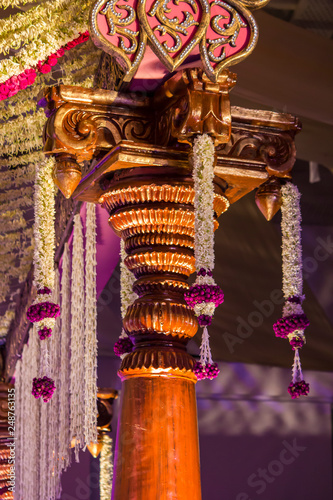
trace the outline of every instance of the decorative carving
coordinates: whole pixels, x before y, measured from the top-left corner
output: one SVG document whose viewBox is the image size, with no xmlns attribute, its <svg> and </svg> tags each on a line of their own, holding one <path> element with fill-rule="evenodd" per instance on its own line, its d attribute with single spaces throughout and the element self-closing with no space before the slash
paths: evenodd
<svg viewBox="0 0 333 500">
<path fill-rule="evenodd" d="M 124 327 L 129 335 L 139 335 L 154 334 L 168 335 L 174 337 L 185 337 L 190 338 L 194 336 L 197 330 L 198 326 L 197 320 L 192 310 L 184 304 L 171 303 L 167 301 L 163 302 L 161 297 L 161 301 L 151 299 L 151 302 L 143 300 L 137 301 L 129 308 L 124 321 Z M 172 291 L 177 293 L 175 300 L 179 301 L 183 291 L 176 292 L 174 286 Z M 170 289 L 170 284 L 165 291 L 165 300 L 170 299 L 169 293 Z M 155 287 L 146 291 L 148 296 L 157 290 Z"/>
<path fill-rule="evenodd" d="M 237 1 L 231 0 L 226 1 L 218 0 L 214 0 L 210 3 L 211 15 L 210 25 L 205 38 L 200 41 L 200 48 L 204 69 L 208 77 L 214 82 L 218 81 L 218 76 L 226 67 L 239 62 L 249 55 L 254 50 L 258 37 L 258 29 L 252 14 Z"/>
<path fill-rule="evenodd" d="M 70 198 L 81 179 L 82 173 L 81 168 L 76 161 L 72 158 L 63 154 L 61 154 L 56 157 L 56 164 L 53 170 L 52 176 L 55 183 L 59 188 L 67 200 Z"/>
<path fill-rule="evenodd" d="M 67 119 L 61 109 L 69 107 L 74 111 L 81 109 L 90 114 L 89 120 L 96 125 L 97 136 L 88 135 L 90 142 L 88 149 L 93 157 L 100 157 L 103 150 L 108 152 L 104 158 L 79 185 L 74 194 L 75 199 L 96 202 L 109 187 L 109 179 L 117 175 L 114 171 L 124 172 L 131 166 L 154 169 L 155 177 L 154 184 L 159 185 L 159 171 L 169 165 L 172 170 L 169 175 L 174 176 L 180 167 L 189 169 L 188 159 L 189 151 L 187 144 L 176 143 L 177 139 L 191 142 L 191 136 L 206 131 L 213 135 L 217 144 L 217 159 L 215 171 L 221 185 L 217 194 L 225 194 L 231 203 L 266 181 L 270 176 L 287 177 L 295 160 L 294 134 L 301 128 L 299 122 L 291 115 L 233 107 L 230 111 L 229 92 L 235 81 L 234 75 L 225 70 L 219 77 L 219 83 L 214 84 L 199 70 L 188 70 L 174 76 L 151 98 L 140 99 L 130 94 L 62 86 L 48 90 L 49 109 L 56 109 L 55 116 L 59 116 L 56 122 L 54 116 L 48 121 L 46 150 L 54 149 L 54 154 L 74 158 L 77 163 L 80 159 L 82 138 L 75 138 L 78 133 L 71 125 L 74 121 Z M 70 138 L 74 136 L 74 144 L 79 143 L 78 149 L 74 148 Z M 58 135 L 66 142 L 61 149 Z M 63 131 L 62 119 L 66 122 L 66 135 Z M 125 195 L 130 199 L 135 195 L 130 191 Z M 76 113 L 76 128 L 80 116 Z M 142 182 L 135 185 L 141 188 Z"/>
<path fill-rule="evenodd" d="M 182 378 L 188 378 L 195 383 L 196 379 L 193 373 L 194 359 L 187 353 L 183 350 L 175 348 L 167 349 L 157 352 L 156 349 L 143 347 L 140 351 L 135 351 L 126 356 L 123 361 L 119 372 L 122 379 L 126 379 L 130 377 L 154 376 L 155 375 L 160 376 L 164 373 L 169 376 L 182 376 Z"/>
<path fill-rule="evenodd" d="M 281 207 L 282 201 L 281 190 L 281 186 L 280 181 L 275 177 L 273 177 L 259 187 L 256 192 L 255 199 L 257 205 L 259 209 L 269 222 L 278 211 Z"/>
<path fill-rule="evenodd" d="M 132 114 L 122 110 L 110 109 L 108 104 L 116 102 L 118 94 L 110 92 L 106 95 L 103 91 L 94 91 L 78 88 L 80 98 L 78 101 L 71 87 L 59 86 L 47 91 L 46 95 L 49 110 L 56 109 L 55 113 L 48 119 L 44 133 L 44 150 L 46 154 L 60 155 L 74 159 L 80 164 L 97 156 L 102 149 L 107 150 L 124 140 L 139 142 L 149 142 L 153 134 L 153 124 L 148 113 L 142 113 L 137 102 L 133 102 L 128 98 L 118 99 L 120 105 L 131 106 L 133 110 Z"/>
<path fill-rule="evenodd" d="M 226 70 L 219 76 L 216 83 L 212 84 L 203 71 L 197 68 L 193 68 L 176 75 L 165 82 L 157 97 L 157 101 L 164 100 L 169 106 L 162 109 L 160 115 L 165 117 L 159 125 L 158 136 L 163 144 L 169 143 L 170 135 L 182 142 L 191 142 L 197 134 L 207 133 L 214 139 L 215 144 L 226 143 L 230 140 L 231 128 L 231 117 L 229 91 L 236 83 L 236 76 Z"/>
<path fill-rule="evenodd" d="M 148 274 L 161 273 L 161 272 L 182 274 L 188 276 L 195 271 L 195 261 L 193 251 L 187 250 L 192 253 L 190 255 L 186 253 L 186 249 L 182 249 L 182 252 L 160 251 L 147 252 L 141 253 L 137 252 L 134 254 L 127 257 L 125 261 L 126 265 L 134 274 L 137 278 L 143 275 Z"/>
<path fill-rule="evenodd" d="M 157 56 L 170 72 L 176 70 L 199 44 L 201 57 L 206 75 L 211 81 L 216 82 L 221 71 L 226 67 L 239 62 L 252 52 L 257 42 L 258 30 L 254 19 L 247 7 L 258 8 L 265 4 L 268 0 L 211 0 L 175 0 L 171 3 L 167 0 L 126 0 L 126 5 L 117 0 L 104 1 L 97 0 L 91 12 L 90 20 L 92 37 L 95 44 L 113 56 L 125 71 L 124 81 L 129 82 L 136 72 L 141 61 L 148 43 Z"/>
<path fill-rule="evenodd" d="M 291 170 L 296 159 L 296 150 L 293 135 L 287 132 L 281 132 L 263 133 L 258 131 L 257 128 L 253 130 L 233 128 L 233 134 L 229 143 L 220 147 L 220 151 L 226 156 L 230 158 L 240 158 L 255 161 L 262 161 L 266 165 L 266 169 L 269 175 L 287 176 Z"/>
<path fill-rule="evenodd" d="M 131 210 L 123 210 L 110 216 L 109 222 L 117 234 L 126 231 L 126 237 L 149 232 L 162 232 L 182 234 L 194 237 L 194 214 L 193 209 L 158 208 L 154 209 L 142 208 L 135 208 L 131 207 Z"/>
<path fill-rule="evenodd" d="M 104 0 L 98 0 L 93 7 L 90 16 L 90 23 L 92 28 L 90 32 L 95 45 L 115 58 L 124 71 L 123 82 L 129 82 L 137 70 L 144 54 L 147 42 L 147 37 L 145 32 L 141 28 L 137 17 L 138 1 L 133 0 L 132 5 L 120 3 L 118 6 L 118 0 L 111 0 L 107 2 Z"/>
<path fill-rule="evenodd" d="M 157 246 L 175 246 L 189 248 L 193 250 L 194 244 L 193 237 L 188 236 L 184 235 L 167 233 L 151 233 L 147 234 L 143 234 L 127 238 L 125 246 L 127 252 L 130 253 L 138 248 L 146 248 L 152 249 Z"/>
<path fill-rule="evenodd" d="M 141 25 L 146 33 L 151 47 L 159 58 L 168 69 L 171 72 L 178 68 L 183 61 L 187 58 L 191 51 L 195 48 L 206 31 L 209 20 L 209 5 L 207 0 L 186 0 L 176 1 L 170 4 L 167 0 L 155 0 L 153 3 L 146 1 L 139 1 L 138 8 L 138 13 Z M 172 9 L 175 3 L 177 8 Z"/>
</svg>

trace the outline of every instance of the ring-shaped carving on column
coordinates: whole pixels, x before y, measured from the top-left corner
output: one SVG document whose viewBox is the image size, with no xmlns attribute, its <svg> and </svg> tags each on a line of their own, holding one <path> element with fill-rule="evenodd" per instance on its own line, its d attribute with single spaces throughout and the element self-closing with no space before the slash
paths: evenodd
<svg viewBox="0 0 333 500">
<path fill-rule="evenodd" d="M 195 192 L 193 186 L 185 186 L 181 185 L 173 186 L 166 184 L 159 185 L 155 184 L 146 185 L 122 188 L 114 189 L 102 195 L 99 201 L 110 213 L 119 207 L 134 204 L 152 202 L 179 203 L 183 204 L 194 205 Z M 225 196 L 215 193 L 214 198 L 214 211 L 218 217 L 229 208 L 229 202 Z"/>
<path fill-rule="evenodd" d="M 197 380 L 193 372 L 195 362 L 194 358 L 184 351 L 171 350 L 159 350 L 151 348 L 143 348 L 128 354 L 123 360 L 120 369 L 118 373 L 122 380 L 134 377 L 143 377 L 162 376 L 187 378 L 195 383 Z"/>
<path fill-rule="evenodd" d="M 185 305 L 174 302 L 166 301 L 149 301 L 145 298 L 135 301 L 128 309 L 123 323 L 126 332 L 131 336 L 147 334 L 156 334 L 169 335 L 181 338 L 185 337 L 190 338 L 196 334 L 198 326 L 197 320 L 193 310 Z"/>
<path fill-rule="evenodd" d="M 115 232 L 119 235 L 126 230 L 126 236 L 130 236 L 145 233 L 174 233 L 183 234 L 194 237 L 194 214 L 193 210 L 187 210 L 170 208 L 160 209 L 136 208 L 132 207 L 125 210 L 120 211 L 110 216 L 109 223 L 113 228 Z"/>
<path fill-rule="evenodd" d="M 185 253 L 185 249 L 182 253 L 176 251 L 172 252 L 167 250 L 165 251 L 139 252 L 132 255 L 126 256 L 125 263 L 129 270 L 133 271 L 136 277 L 139 277 L 148 273 L 150 274 L 163 272 L 180 274 L 188 276 L 195 271 L 195 259 L 192 251 L 189 251 L 192 255 Z"/>
</svg>

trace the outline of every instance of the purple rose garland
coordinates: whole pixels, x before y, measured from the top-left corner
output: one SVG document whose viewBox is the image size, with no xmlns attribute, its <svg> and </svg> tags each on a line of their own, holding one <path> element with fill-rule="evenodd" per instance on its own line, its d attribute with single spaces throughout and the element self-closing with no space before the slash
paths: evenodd
<svg viewBox="0 0 333 500">
<path fill-rule="evenodd" d="M 288 391 L 292 399 L 296 399 L 303 395 L 308 395 L 309 391 L 309 385 L 304 381 L 302 371 L 299 351 L 305 343 L 304 329 L 309 325 L 309 321 L 304 312 L 302 307 L 302 303 L 304 299 L 303 290 L 302 263 L 301 230 L 300 194 L 296 186 L 289 182 L 281 188 L 282 198 L 282 207 L 281 205 L 282 219 L 281 225 L 282 233 L 282 257 L 283 279 L 283 291 L 285 299 L 282 316 L 273 326 L 274 332 L 277 337 L 284 338 L 288 338 L 294 352 L 294 361 L 292 371 L 292 381 L 288 388 Z"/>
</svg>

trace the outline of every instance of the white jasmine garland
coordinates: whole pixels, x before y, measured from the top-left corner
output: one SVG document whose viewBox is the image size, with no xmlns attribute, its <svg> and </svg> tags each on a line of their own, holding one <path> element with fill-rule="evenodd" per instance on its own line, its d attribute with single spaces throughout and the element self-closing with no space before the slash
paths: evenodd
<svg viewBox="0 0 333 500">
<path fill-rule="evenodd" d="M 121 292 L 120 296 L 121 300 L 121 316 L 124 320 L 128 308 L 136 299 L 138 297 L 136 293 L 133 292 L 133 285 L 135 281 L 134 274 L 126 267 L 125 260 L 127 256 L 125 249 L 125 244 L 123 239 L 121 239 L 120 246 L 120 270 Z"/>
<path fill-rule="evenodd" d="M 86 208 L 85 271 L 85 328 L 84 332 L 85 352 L 84 358 L 85 396 L 84 404 L 85 408 L 84 435 L 85 446 L 92 442 L 97 443 L 97 330 L 96 281 L 96 223 L 95 204 L 91 203 L 87 203 Z"/>
<path fill-rule="evenodd" d="M 90 1 L 77 2 L 60 0 L 52 0 L 42 5 L 33 8 L 23 14 L 18 14 L 12 18 L 0 21 L 0 30 L 3 35 L 13 32 L 13 36 L 6 36 L 5 40 L 2 44 L 2 50 L 8 50 L 16 45 L 17 35 L 14 33 L 22 32 L 28 41 L 15 55 L 4 59 L 0 61 L 0 84 L 12 76 L 20 74 L 26 69 L 35 66 L 38 62 L 44 60 L 53 53 L 88 29 L 88 24 L 89 12 L 91 5 Z M 60 7 L 64 4 L 63 8 Z"/>
<path fill-rule="evenodd" d="M 61 323 L 60 319 L 56 322 L 51 336 L 48 340 L 50 353 L 50 377 L 55 381 L 56 390 L 51 400 L 47 403 L 48 411 L 48 430 L 46 464 L 45 475 L 41 474 L 41 477 L 46 477 L 46 494 L 45 498 L 49 500 L 55 500 L 59 498 L 58 493 L 61 486 L 60 480 L 61 470 L 61 458 L 59 461 L 59 449 L 60 441 L 59 437 L 60 415 L 60 369 L 61 365 L 60 360 L 60 351 L 61 341 L 60 337 L 61 331 Z M 55 281 L 53 297 L 52 298 L 54 303 L 60 304 L 60 281 L 59 270 L 55 269 Z M 46 406 L 42 404 L 42 407 Z"/>
<path fill-rule="evenodd" d="M 301 305 L 296 303 L 288 302 L 287 299 L 294 296 L 304 299 L 303 292 L 302 259 L 301 232 L 300 194 L 297 187 L 288 181 L 281 189 L 282 197 L 282 204 L 281 208 L 282 216 L 281 224 L 282 236 L 282 262 L 283 280 L 282 289 L 286 302 L 283 312 L 283 316 L 287 316 L 291 314 L 302 314 L 303 310 Z"/>
<path fill-rule="evenodd" d="M 84 366 L 84 343 L 82 340 L 82 334 L 84 331 L 84 309 L 85 305 L 84 290 L 84 254 L 82 226 L 80 214 L 74 215 L 74 228 L 72 258 L 72 276 L 71 299 L 71 349 L 70 364 L 71 368 L 70 377 L 70 394 L 71 398 L 70 403 L 70 416 L 71 420 L 70 424 L 70 439 L 75 441 L 75 458 L 77 463 L 79 460 L 79 449 L 84 447 Z"/>
<path fill-rule="evenodd" d="M 60 405 L 59 428 L 59 456 L 60 468 L 66 470 L 69 465 L 71 460 L 70 445 L 70 402 L 69 398 L 70 390 L 70 348 L 71 326 L 71 293 L 70 272 L 71 268 L 70 257 L 70 253 L 68 243 L 66 243 L 64 249 L 62 264 L 61 291 L 61 314 L 60 318 L 61 322 L 60 359 L 59 403 Z"/>
<path fill-rule="evenodd" d="M 110 500 L 112 491 L 113 467 L 112 441 L 112 439 L 105 433 L 103 433 L 102 438 L 102 442 L 103 444 L 100 455 L 100 500 Z"/>
<path fill-rule="evenodd" d="M 213 316 L 213 315 L 215 311 L 215 303 L 211 302 L 207 302 L 209 303 L 204 303 L 196 304 L 194 307 L 194 309 L 196 316 L 201 316 L 199 315 L 205 314 L 203 315 Z"/>
<path fill-rule="evenodd" d="M 35 196 L 35 224 L 34 228 L 35 244 L 34 267 L 34 281 L 37 288 L 41 288 L 46 287 L 52 290 L 54 285 L 54 261 L 55 239 L 54 221 L 55 217 L 54 183 L 52 177 L 52 173 L 55 163 L 54 157 L 50 157 L 36 167 Z"/>
<path fill-rule="evenodd" d="M 194 205 L 195 209 L 195 250 L 196 270 L 197 272 L 202 268 L 213 271 L 214 267 L 214 210 L 213 206 L 214 200 L 214 185 L 213 187 L 215 149 L 212 139 L 206 134 L 195 137 L 193 152 L 193 175 L 195 195 Z M 215 281 L 214 280 L 204 280 L 205 283 Z"/>
<path fill-rule="evenodd" d="M 8 309 L 5 313 L 4 315 L 0 316 L 0 338 L 5 337 L 7 334 L 9 328 L 15 316 L 15 311 L 12 309 Z"/>
<path fill-rule="evenodd" d="M 138 297 L 137 294 L 133 292 L 133 285 L 135 281 L 134 274 L 126 267 L 125 260 L 127 256 L 125 249 L 125 243 L 123 239 L 121 239 L 120 244 L 120 288 L 121 310 L 121 317 L 123 321 L 125 317 L 128 308 L 136 299 Z M 120 339 L 129 337 L 126 332 L 124 328 L 121 329 Z M 120 356 L 121 360 L 128 354 L 126 353 Z"/>
<path fill-rule="evenodd" d="M 2 153 L 12 155 L 5 159 L 0 159 L 0 182 L 7 190 L 5 195 L 0 195 L 0 214 L 17 213 L 9 222 L 4 216 L 2 228 L 2 220 L 0 215 L 1 232 L 0 237 L 0 273 L 2 277 L 2 286 L 0 292 L 0 300 L 5 300 L 9 293 L 12 280 L 24 281 L 32 263 L 33 246 L 33 229 L 28 227 L 22 231 L 23 226 L 19 227 L 22 218 L 18 218 L 21 210 L 33 206 L 32 186 L 25 186 L 34 178 L 35 166 L 44 163 L 44 155 L 42 151 L 42 134 L 43 126 L 46 120 L 43 110 L 37 110 L 36 96 L 40 93 L 41 87 L 49 82 L 50 75 L 38 74 L 34 85 L 29 87 L 8 99 L 0 102 L 0 113 L 4 120 L 16 116 L 11 122 L 1 124 L 0 142 Z M 90 40 L 66 52 L 60 60 L 62 69 L 65 76 L 58 79 L 55 84 L 64 83 L 92 87 L 93 83 L 93 73 L 97 67 L 100 52 Z M 15 261 L 19 256 L 20 266 L 16 268 Z M 14 167 L 20 167 L 15 169 L 9 170 Z"/>
<path fill-rule="evenodd" d="M 193 369 L 199 380 L 205 378 L 215 378 L 219 372 L 217 365 L 213 363 L 209 342 L 209 338 L 207 326 L 210 322 L 218 302 L 218 295 L 209 295 L 220 293 L 213 278 L 212 273 L 214 266 L 214 175 L 215 150 L 213 141 L 209 135 L 205 134 L 195 138 L 193 148 L 193 170 L 192 175 L 194 183 L 195 196 L 194 200 L 195 220 L 195 256 L 197 276 L 194 286 L 191 287 L 186 299 L 199 319 L 199 323 L 204 327 L 200 349 L 200 361 Z M 209 299 L 210 296 L 214 301 L 206 302 L 201 295 L 203 302 L 199 303 L 198 291 L 200 286 Z"/>
<path fill-rule="evenodd" d="M 31 139 L 32 137 L 36 140 L 42 137 L 43 127 L 45 125 L 46 119 L 45 114 L 43 109 L 39 109 L 32 115 L 25 115 L 27 116 L 20 115 L 10 121 L 1 127 L 0 138 L 1 143 L 5 142 L 10 143 L 14 142 L 19 143 L 25 142 L 29 138 Z"/>
<path fill-rule="evenodd" d="M 42 151 L 40 151 L 42 150 L 31 153 L 27 153 L 27 154 L 16 157 L 14 156 L 7 159 L 0 159 L 0 167 L 5 167 L 9 168 L 20 167 L 20 169 L 22 165 L 35 164 L 40 162 L 44 160 L 44 155 Z M 20 170 L 17 171 L 20 172 Z"/>
<path fill-rule="evenodd" d="M 35 176 L 35 164 L 27 164 L 29 165 L 19 168 L 21 169 L 9 170 L 0 170 L 0 178 L 1 188 L 8 190 L 15 187 L 19 188 L 24 185 L 31 183 L 33 183 Z"/>
<path fill-rule="evenodd" d="M 22 500 L 26 498 L 37 499 L 38 495 L 39 477 L 38 478 L 39 462 L 40 436 L 40 401 L 36 400 L 31 394 L 32 384 L 32 379 L 38 376 L 39 372 L 40 348 L 40 344 L 38 337 L 36 324 L 34 324 L 29 336 L 29 349 L 26 351 L 28 368 L 24 371 L 23 376 L 27 378 L 27 385 L 24 393 L 28 401 L 27 402 L 25 417 L 28 415 L 26 419 L 24 432 L 25 446 L 24 456 L 25 468 L 25 476 L 24 480 L 27 488 Z"/>
<path fill-rule="evenodd" d="M 302 261 L 301 228 L 300 194 L 297 187 L 288 181 L 281 189 L 282 199 L 282 204 L 281 208 L 282 216 L 281 224 L 282 236 L 282 263 L 283 281 L 282 288 L 285 300 L 282 316 L 283 318 L 294 315 L 300 316 L 305 315 L 301 304 L 304 299 L 303 290 Z M 309 385 L 304 382 L 299 353 L 299 350 L 302 345 L 293 344 L 293 339 L 298 342 L 298 338 L 305 343 L 304 329 L 299 329 L 292 332 L 286 336 L 294 349 L 294 360 L 292 370 L 292 382 L 287 390 L 293 398 L 308 394 L 309 390 Z M 277 335 L 279 335 L 279 320 L 274 326 Z M 296 302 L 289 299 L 296 298 Z"/>
</svg>

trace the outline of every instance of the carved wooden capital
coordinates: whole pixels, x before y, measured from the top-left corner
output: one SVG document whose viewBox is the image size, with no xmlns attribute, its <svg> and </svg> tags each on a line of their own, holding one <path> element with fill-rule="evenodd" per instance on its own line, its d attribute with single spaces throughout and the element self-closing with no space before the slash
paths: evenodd
<svg viewBox="0 0 333 500">
<path fill-rule="evenodd" d="M 236 82 L 236 75 L 225 69 L 218 77 L 216 83 L 212 82 L 200 68 L 192 68 L 177 74 L 166 81 L 156 96 L 156 102 L 162 104 L 162 108 L 158 115 L 158 137 L 162 144 L 167 144 L 171 136 L 182 142 L 191 143 L 196 135 L 205 133 L 211 136 L 216 145 L 230 141 L 231 129 L 231 116 L 229 92 Z"/>
<path fill-rule="evenodd" d="M 225 186 L 224 193 L 231 204 L 272 177 L 288 178 L 296 157 L 295 152 L 294 137 L 301 127 L 296 118 L 288 114 L 234 107 L 230 107 L 228 92 L 235 83 L 235 76 L 226 70 L 221 74 L 217 83 L 213 83 L 198 69 L 189 69 L 176 75 L 166 82 L 153 97 L 142 98 L 134 94 L 60 86 L 49 90 L 47 95 L 49 111 L 54 113 L 47 122 L 45 137 L 45 150 L 51 152 L 58 161 L 56 169 L 61 177 L 68 167 L 68 176 L 79 178 L 80 166 L 76 167 L 84 159 L 96 159 L 95 164 L 75 190 L 73 198 L 90 201 L 97 201 L 106 189 L 105 182 L 110 173 L 134 167 L 154 168 L 156 172 L 167 165 L 190 169 L 188 158 L 190 151 L 188 144 L 181 141 L 190 142 L 197 133 L 207 132 L 213 137 L 217 145 L 215 174 Z"/>
</svg>

